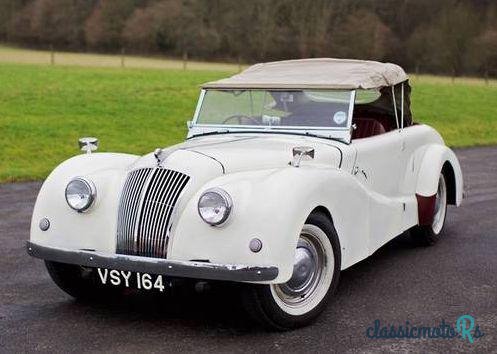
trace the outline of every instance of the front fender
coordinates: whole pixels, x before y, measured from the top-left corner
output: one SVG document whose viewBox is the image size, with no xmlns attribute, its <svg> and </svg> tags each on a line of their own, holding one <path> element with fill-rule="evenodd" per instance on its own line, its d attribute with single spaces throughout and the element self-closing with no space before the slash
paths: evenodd
<svg viewBox="0 0 497 354">
<path fill-rule="evenodd" d="M 309 214 L 318 206 L 326 207 L 331 215 L 340 240 L 342 255 L 342 269 L 367 256 L 368 246 L 369 198 L 358 182 L 349 174 L 338 169 L 304 166 L 300 168 L 288 167 L 286 168 L 235 173 L 219 177 L 206 184 L 191 198 L 182 211 L 171 231 L 171 239 L 168 250 L 171 259 L 184 260 L 208 260 L 212 262 L 268 266 L 277 266 L 280 271 L 275 283 L 286 282 L 292 274 L 295 249 L 300 232 Z M 227 191 L 233 199 L 233 207 L 231 215 L 225 224 L 219 227 L 213 227 L 202 221 L 197 210 L 197 202 L 201 194 L 210 187 L 220 187 Z M 249 250 L 249 243 L 252 238 L 259 238 L 263 243 L 262 251 L 255 253 Z"/>
<path fill-rule="evenodd" d="M 433 144 L 428 146 L 424 152 L 420 166 L 416 186 L 416 195 L 423 197 L 430 197 L 436 194 L 438 187 L 438 182 L 440 174 L 445 165 L 448 163 L 454 174 L 448 178 L 453 178 L 453 180 L 448 182 L 454 190 L 448 192 L 453 194 L 454 198 L 453 199 L 454 204 L 458 206 L 461 204 L 463 196 L 463 178 L 460 165 L 456 155 L 451 149 L 444 145 Z"/>
<path fill-rule="evenodd" d="M 134 155 L 111 153 L 95 153 L 75 156 L 62 163 L 52 171 L 43 184 L 39 192 L 34 208 L 31 225 L 31 241 L 44 246 L 71 249 L 96 249 L 103 252 L 115 252 L 115 237 L 107 237 L 114 234 L 117 220 L 117 205 L 121 186 L 126 174 L 126 168 L 139 157 Z M 93 181 L 97 190 L 97 196 L 94 205 L 82 216 L 67 205 L 65 198 L 65 188 L 68 182 L 76 176 L 86 177 Z M 51 227 L 46 231 L 41 231 L 39 227 L 40 218 L 49 218 Z"/>
</svg>

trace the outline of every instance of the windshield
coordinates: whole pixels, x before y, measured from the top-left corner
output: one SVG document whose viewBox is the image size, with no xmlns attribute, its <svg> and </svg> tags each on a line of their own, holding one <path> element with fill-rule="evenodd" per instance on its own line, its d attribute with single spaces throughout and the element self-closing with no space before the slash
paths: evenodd
<svg viewBox="0 0 497 354">
<path fill-rule="evenodd" d="M 217 125 L 256 128 L 265 128 L 269 127 L 293 129 L 315 128 L 335 129 L 348 128 L 353 95 L 353 91 L 327 90 L 293 90 L 289 91 L 273 90 L 206 90 L 195 123 L 201 125 Z"/>
</svg>

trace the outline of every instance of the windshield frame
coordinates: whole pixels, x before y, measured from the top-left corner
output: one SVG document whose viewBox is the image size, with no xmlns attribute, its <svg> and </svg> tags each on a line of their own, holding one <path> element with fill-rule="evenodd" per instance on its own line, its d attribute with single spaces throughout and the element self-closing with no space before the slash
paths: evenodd
<svg viewBox="0 0 497 354">
<path fill-rule="evenodd" d="M 270 133 L 268 132 L 291 134 L 316 136 L 330 139 L 334 139 L 350 143 L 351 137 L 352 118 L 355 102 L 356 90 L 338 90 L 341 91 L 351 91 L 347 120 L 347 125 L 343 127 L 326 127 L 304 126 L 288 126 L 244 125 L 212 124 L 198 123 L 198 120 L 205 96 L 208 91 L 225 91 L 228 89 L 202 89 L 199 97 L 192 122 L 188 124 L 189 131 L 188 138 L 195 136 L 203 135 L 207 134 L 212 135 L 216 133 L 237 133 L 248 132 L 255 133 L 259 132 Z M 288 89 L 271 89 L 271 91 L 288 91 Z M 247 90 L 258 90 L 251 88 L 247 88 Z M 321 91 L 332 91 L 328 89 Z M 314 90 L 319 92 L 319 89 Z"/>
</svg>

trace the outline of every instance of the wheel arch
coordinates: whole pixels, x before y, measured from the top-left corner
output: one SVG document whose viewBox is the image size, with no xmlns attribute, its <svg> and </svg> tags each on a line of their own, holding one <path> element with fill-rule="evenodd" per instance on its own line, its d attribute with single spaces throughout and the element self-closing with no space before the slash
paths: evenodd
<svg viewBox="0 0 497 354">
<path fill-rule="evenodd" d="M 422 157 L 419 169 L 415 193 L 418 198 L 427 198 L 435 196 L 438 186 L 438 180 L 441 173 L 445 174 L 448 191 L 448 203 L 459 206 L 461 204 L 463 195 L 463 178 L 461 168 L 458 160 L 454 152 L 449 148 L 443 145 L 431 145 L 426 148 Z"/>
<path fill-rule="evenodd" d="M 332 215 L 330 211 L 326 206 L 322 205 L 318 205 L 310 212 L 307 218 L 306 222 L 306 224 L 309 219 L 311 215 L 315 213 L 320 214 L 324 216 L 330 221 L 332 229 L 334 230 L 336 236 L 336 240 L 338 249 L 336 250 L 338 255 L 339 255 L 339 260 L 340 268 L 344 261 L 344 256 L 342 252 L 342 244 L 343 238 L 341 239 L 340 235 L 336 229 L 335 226 Z"/>
<path fill-rule="evenodd" d="M 308 218 L 311 214 L 316 213 L 321 213 L 325 215 L 330 221 L 334 226 L 333 218 L 328 208 L 322 205 L 318 205 L 310 212 Z"/>
<path fill-rule="evenodd" d="M 447 188 L 447 200 L 448 204 L 455 205 L 456 203 L 457 198 L 456 179 L 454 169 L 450 162 L 446 161 L 443 166 L 442 168 L 442 172 L 444 175 Z"/>
</svg>

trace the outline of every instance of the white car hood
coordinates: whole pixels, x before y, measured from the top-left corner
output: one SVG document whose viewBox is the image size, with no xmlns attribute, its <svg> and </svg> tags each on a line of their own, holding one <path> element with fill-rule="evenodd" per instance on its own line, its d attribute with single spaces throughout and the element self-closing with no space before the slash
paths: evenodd
<svg viewBox="0 0 497 354">
<path fill-rule="evenodd" d="M 315 148 L 315 156 L 313 160 L 303 161 L 302 165 L 311 164 L 339 168 L 342 157 L 340 149 L 334 144 L 341 144 L 323 139 L 292 135 L 282 135 L 274 134 L 262 135 L 230 134 L 195 138 L 165 149 L 161 155 L 163 167 L 186 169 L 193 169 L 202 168 L 195 173 L 207 173 L 206 168 L 216 174 L 240 172 L 244 171 L 287 167 L 292 159 L 292 151 L 295 146 L 307 146 Z M 152 153 L 141 158 L 138 163 L 157 164 L 157 160 Z"/>
</svg>

